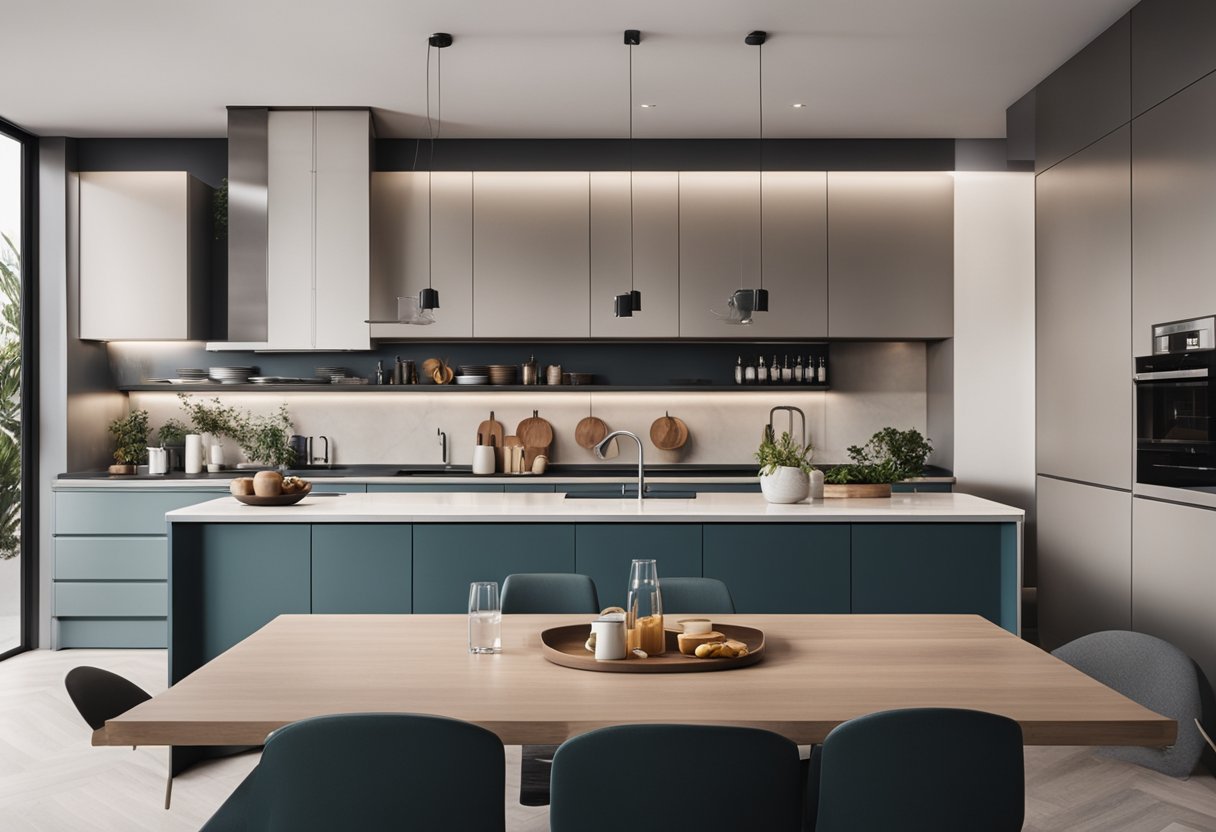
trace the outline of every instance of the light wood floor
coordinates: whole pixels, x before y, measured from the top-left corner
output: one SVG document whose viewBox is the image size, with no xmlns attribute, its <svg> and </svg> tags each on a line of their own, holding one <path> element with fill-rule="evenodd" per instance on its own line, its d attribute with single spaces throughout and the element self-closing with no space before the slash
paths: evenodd
<svg viewBox="0 0 1216 832">
<path fill-rule="evenodd" d="M 166 660 L 165 651 L 69 650 L 23 654 L 0 663 L 0 829 L 10 832 L 75 832 L 79 830 L 112 830 L 116 832 L 197 830 L 257 762 L 256 753 L 204 764 L 176 778 L 172 810 L 162 810 L 166 752 L 162 749 L 92 748 L 88 729 L 78 717 L 64 691 L 62 679 L 69 668 L 86 663 L 119 672 L 154 693 L 165 688 Z M 1081 832 L 1216 832 L 1216 781 L 1205 773 L 1183 782 L 1077 748 L 1028 748 L 1026 760 L 1027 796 L 1027 832 L 1070 830 Z M 518 832 L 540 832 L 547 829 L 547 809 L 518 806 L 519 748 L 509 748 L 506 796 L 508 829 Z"/>
</svg>

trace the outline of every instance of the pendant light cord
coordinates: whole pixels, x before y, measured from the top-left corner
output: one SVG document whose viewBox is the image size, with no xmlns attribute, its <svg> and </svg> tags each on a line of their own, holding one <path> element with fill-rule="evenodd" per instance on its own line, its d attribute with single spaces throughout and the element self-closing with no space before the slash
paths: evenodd
<svg viewBox="0 0 1216 832">
<path fill-rule="evenodd" d="M 428 180 L 428 288 L 433 288 L 432 277 L 433 223 L 432 188 L 435 141 L 441 128 L 442 120 L 442 79 L 441 75 L 442 49 L 437 50 L 436 69 L 438 90 L 437 95 L 436 118 L 433 126 L 431 116 L 431 93 L 430 74 L 432 46 L 428 38 L 426 69 L 426 118 L 429 143 Z M 417 158 L 417 144 L 415 156 Z"/>
<path fill-rule="evenodd" d="M 629 113 L 629 194 L 630 216 L 630 256 L 631 292 L 636 289 L 635 280 L 635 261 L 634 244 L 635 230 L 634 207 L 634 174 L 635 160 L 634 156 L 633 103 L 632 42 L 628 46 Z"/>
<path fill-rule="evenodd" d="M 759 288 L 763 290 L 764 248 L 764 145 L 763 76 L 763 41 L 758 46 L 758 74 L 759 152 Z"/>
</svg>

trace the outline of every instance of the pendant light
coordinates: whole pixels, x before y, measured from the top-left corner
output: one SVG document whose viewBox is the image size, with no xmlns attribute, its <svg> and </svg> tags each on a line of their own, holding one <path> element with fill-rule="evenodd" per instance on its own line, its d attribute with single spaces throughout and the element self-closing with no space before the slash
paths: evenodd
<svg viewBox="0 0 1216 832">
<path fill-rule="evenodd" d="M 757 47 L 758 65 L 758 110 L 759 184 L 759 287 L 754 292 L 752 312 L 767 312 L 769 307 L 768 291 L 763 286 L 764 228 L 764 146 L 763 95 L 763 46 L 767 38 L 767 32 L 758 30 L 749 33 L 745 39 L 745 44 Z"/>
<path fill-rule="evenodd" d="M 628 47 L 628 77 L 629 137 L 628 141 L 629 155 L 629 217 L 630 221 L 629 242 L 631 291 L 615 296 L 613 304 L 615 317 L 632 317 L 634 311 L 641 311 L 641 292 L 635 288 L 635 266 L 634 243 L 635 228 L 634 211 L 634 161 L 632 55 L 632 47 L 640 44 L 640 30 L 625 30 L 623 43 Z"/>
<path fill-rule="evenodd" d="M 442 106 L 441 51 L 436 53 L 437 83 L 437 98 L 436 119 L 432 127 L 430 96 L 430 81 L 431 49 L 441 50 L 453 44 L 453 38 L 450 33 L 434 33 L 428 38 L 426 80 L 426 116 L 429 144 L 428 178 L 427 187 L 428 213 L 428 287 L 421 290 L 419 297 L 419 309 L 424 310 L 431 310 L 439 308 L 439 291 L 433 288 L 432 277 L 433 220 L 432 199 L 432 187 L 435 141 L 441 128 Z"/>
</svg>

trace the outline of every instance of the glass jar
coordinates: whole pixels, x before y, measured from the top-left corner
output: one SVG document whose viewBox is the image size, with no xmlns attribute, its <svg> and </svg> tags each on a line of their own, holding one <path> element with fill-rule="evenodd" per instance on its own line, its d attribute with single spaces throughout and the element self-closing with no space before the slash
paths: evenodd
<svg viewBox="0 0 1216 832">
<path fill-rule="evenodd" d="M 665 650 L 665 635 L 663 623 L 662 600 L 656 559 L 634 559 L 631 566 L 627 599 L 626 626 L 627 647 L 630 651 L 640 649 L 650 656 L 661 655 Z"/>
</svg>

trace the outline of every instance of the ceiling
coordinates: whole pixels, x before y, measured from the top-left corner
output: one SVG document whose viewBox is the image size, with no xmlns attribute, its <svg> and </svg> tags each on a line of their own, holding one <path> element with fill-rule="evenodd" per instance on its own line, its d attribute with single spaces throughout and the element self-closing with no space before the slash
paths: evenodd
<svg viewBox="0 0 1216 832">
<path fill-rule="evenodd" d="M 456 42 L 443 53 L 443 137 L 568 138 L 617 137 L 627 135 L 627 48 L 621 43 L 624 28 L 640 28 L 643 42 L 634 49 L 635 135 L 646 138 L 755 137 L 757 49 L 742 42 L 749 29 L 769 30 L 764 55 L 766 137 L 1001 137 L 1005 108 L 1129 9 L 1135 0 L 605 0 L 212 0 L 205 2 L 44 0 L 5 4 L 0 69 L 0 115 L 38 134 L 81 136 L 224 136 L 227 105 L 312 106 L 372 106 L 380 136 L 424 136 L 426 36 L 435 31 L 451 32 Z"/>
</svg>

